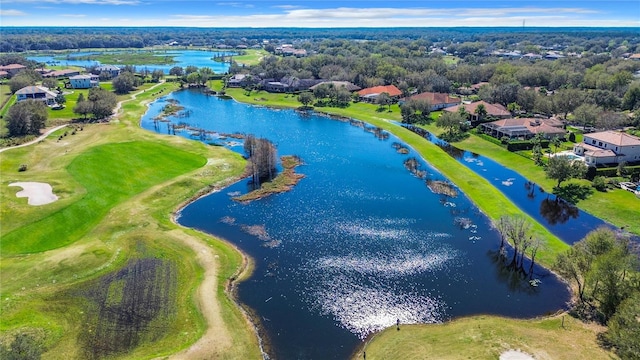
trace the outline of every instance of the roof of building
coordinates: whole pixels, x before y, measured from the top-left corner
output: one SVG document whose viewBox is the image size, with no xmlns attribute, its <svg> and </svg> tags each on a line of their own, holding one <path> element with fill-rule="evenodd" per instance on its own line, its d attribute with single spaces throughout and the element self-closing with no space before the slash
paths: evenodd
<svg viewBox="0 0 640 360">
<path fill-rule="evenodd" d="M 505 107 L 500 104 L 494 104 L 488 103 L 484 101 L 479 101 L 468 104 L 461 104 L 450 107 L 443 110 L 451 112 L 457 112 L 460 107 L 464 107 L 467 113 L 475 114 L 477 109 L 480 104 L 484 105 L 487 115 L 499 117 L 502 116 L 510 116 L 511 114 Z"/>
<path fill-rule="evenodd" d="M 39 86 L 27 86 L 15 92 L 16 95 L 25 95 L 30 94 L 45 93 L 54 97 L 57 95 L 45 87 Z"/>
<path fill-rule="evenodd" d="M 584 141 L 589 138 L 605 142 L 619 146 L 640 146 L 640 138 L 623 132 L 613 131 L 605 131 L 596 133 L 584 134 Z"/>
<path fill-rule="evenodd" d="M 533 134 L 564 134 L 565 130 L 556 126 L 557 120 L 547 119 L 521 118 L 509 118 L 495 121 L 485 124 L 495 129 L 500 130 L 517 129 L 522 130 L 526 130 Z"/>
<path fill-rule="evenodd" d="M 3 76 L 7 76 L 8 74 L 8 72 L 3 70 L 0 70 L 0 77 Z"/>
<path fill-rule="evenodd" d="M 401 96 L 402 92 L 396 86 L 392 85 L 388 85 L 386 86 L 379 86 L 368 88 L 363 89 L 358 91 L 358 95 L 362 97 L 380 94 L 382 93 L 386 93 L 390 96 Z"/>
<path fill-rule="evenodd" d="M 629 56 L 629 59 L 640 59 L 640 53 L 636 53 L 638 54 L 633 54 Z"/>
<path fill-rule="evenodd" d="M 19 64 L 7 64 L 9 65 L 0 66 L 0 70 L 9 70 L 22 69 L 26 68 L 26 66 Z"/>
<path fill-rule="evenodd" d="M 333 86 L 337 88 L 344 87 L 346 90 L 351 91 L 357 91 L 362 89 L 358 86 L 350 82 L 346 81 L 324 81 L 311 87 L 310 89 L 313 90 L 318 87 L 322 85 L 328 85 L 332 84 Z"/>
<path fill-rule="evenodd" d="M 59 77 L 68 76 L 72 74 L 77 74 L 81 71 L 73 69 L 61 69 L 63 70 L 58 70 L 50 72 L 46 74 L 43 75 L 46 77 Z"/>
<path fill-rule="evenodd" d="M 411 99 L 416 100 L 428 100 L 432 106 L 442 104 L 461 103 L 461 99 L 456 97 L 450 97 L 449 94 L 445 93 L 425 92 L 408 97 L 407 100 Z"/>
<path fill-rule="evenodd" d="M 98 76 L 96 75 L 81 74 L 79 75 L 72 76 L 68 79 L 72 80 L 76 80 L 93 79 L 98 78 Z"/>
<path fill-rule="evenodd" d="M 116 66 L 112 65 L 102 65 L 95 68 L 98 71 L 120 71 L 120 68 Z"/>
</svg>

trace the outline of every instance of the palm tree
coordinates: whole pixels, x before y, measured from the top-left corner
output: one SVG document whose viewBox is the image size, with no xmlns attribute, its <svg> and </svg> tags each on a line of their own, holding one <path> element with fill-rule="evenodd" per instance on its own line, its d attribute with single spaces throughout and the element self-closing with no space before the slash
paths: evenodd
<svg viewBox="0 0 640 360">
<path fill-rule="evenodd" d="M 479 104 L 476 108 L 474 112 L 476 115 L 479 123 L 480 123 L 487 114 L 487 111 L 485 105 L 483 104 Z"/>
</svg>

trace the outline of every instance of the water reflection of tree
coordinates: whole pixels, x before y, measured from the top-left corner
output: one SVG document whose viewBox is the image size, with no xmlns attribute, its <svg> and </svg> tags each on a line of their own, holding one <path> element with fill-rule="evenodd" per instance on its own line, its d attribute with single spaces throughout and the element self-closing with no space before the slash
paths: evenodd
<svg viewBox="0 0 640 360">
<path fill-rule="evenodd" d="M 577 207 L 557 197 L 554 199 L 547 198 L 540 203 L 540 213 L 550 225 L 562 224 L 566 223 L 570 219 L 576 219 L 579 215 L 579 211 Z"/>
<path fill-rule="evenodd" d="M 514 271 L 513 267 L 504 261 L 505 255 L 509 256 L 511 254 L 506 254 L 498 250 L 489 250 L 487 253 L 493 264 L 496 271 L 496 277 L 499 282 L 507 284 L 510 291 L 524 292 L 530 294 L 534 294 L 539 291 L 539 287 L 530 285 L 529 277 L 519 271 Z M 538 274 L 536 274 L 536 278 L 538 278 Z"/>
<path fill-rule="evenodd" d="M 461 159 L 463 158 L 465 154 L 465 150 L 460 149 L 451 145 L 446 143 L 441 143 L 443 144 L 439 144 L 439 145 L 445 152 L 451 156 L 456 159 Z"/>
</svg>

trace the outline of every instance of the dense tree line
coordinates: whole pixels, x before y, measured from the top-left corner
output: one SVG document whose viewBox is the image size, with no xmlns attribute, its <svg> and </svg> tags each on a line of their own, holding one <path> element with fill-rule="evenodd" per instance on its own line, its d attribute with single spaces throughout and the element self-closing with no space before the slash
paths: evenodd
<svg viewBox="0 0 640 360">
<path fill-rule="evenodd" d="M 558 45 L 568 47 L 573 51 L 590 51 L 597 53 L 609 50 L 614 46 L 629 43 L 637 47 L 638 35 L 633 29 L 564 29 L 560 31 L 550 28 L 398 28 L 390 29 L 362 28 L 329 29 L 271 28 L 254 29 L 244 28 L 166 28 L 161 27 L 143 28 L 102 28 L 80 27 L 75 28 L 3 27 L 3 36 L 0 42 L 0 52 L 18 52 L 32 50 L 57 50 L 91 48 L 137 48 L 166 44 L 174 41 L 181 45 L 210 46 L 221 43 L 229 46 L 262 44 L 265 39 L 273 43 L 283 43 L 300 42 L 306 48 L 316 50 L 341 48 L 335 42 L 357 40 L 393 42 L 404 45 L 395 48 L 417 49 L 432 43 L 439 43 L 462 55 L 471 54 L 484 48 L 492 49 L 516 45 L 522 50 L 533 49 L 532 44 L 541 45 L 549 47 Z M 418 41 L 409 48 L 403 44 Z"/>
<path fill-rule="evenodd" d="M 601 321 L 609 326 L 604 335 L 605 345 L 611 346 L 622 359 L 640 359 L 640 321 L 640 275 L 639 268 L 640 262 L 637 245 L 609 228 L 600 228 L 590 233 L 582 240 L 573 245 L 568 251 L 559 255 L 555 263 L 556 271 L 575 286 L 577 302 L 575 312 L 581 316 Z"/>
</svg>

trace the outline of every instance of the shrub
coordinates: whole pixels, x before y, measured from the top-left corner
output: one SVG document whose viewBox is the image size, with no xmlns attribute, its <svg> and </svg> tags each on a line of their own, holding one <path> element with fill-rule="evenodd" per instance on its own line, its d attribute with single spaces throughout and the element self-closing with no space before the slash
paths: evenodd
<svg viewBox="0 0 640 360">
<path fill-rule="evenodd" d="M 592 185 L 596 190 L 601 191 L 606 191 L 607 186 L 606 182 L 605 177 L 601 176 L 597 176 L 593 179 L 592 184 Z"/>
<path fill-rule="evenodd" d="M 18 171 L 21 172 L 23 172 L 27 170 L 28 166 L 25 164 L 21 164 L 19 167 Z"/>
</svg>

